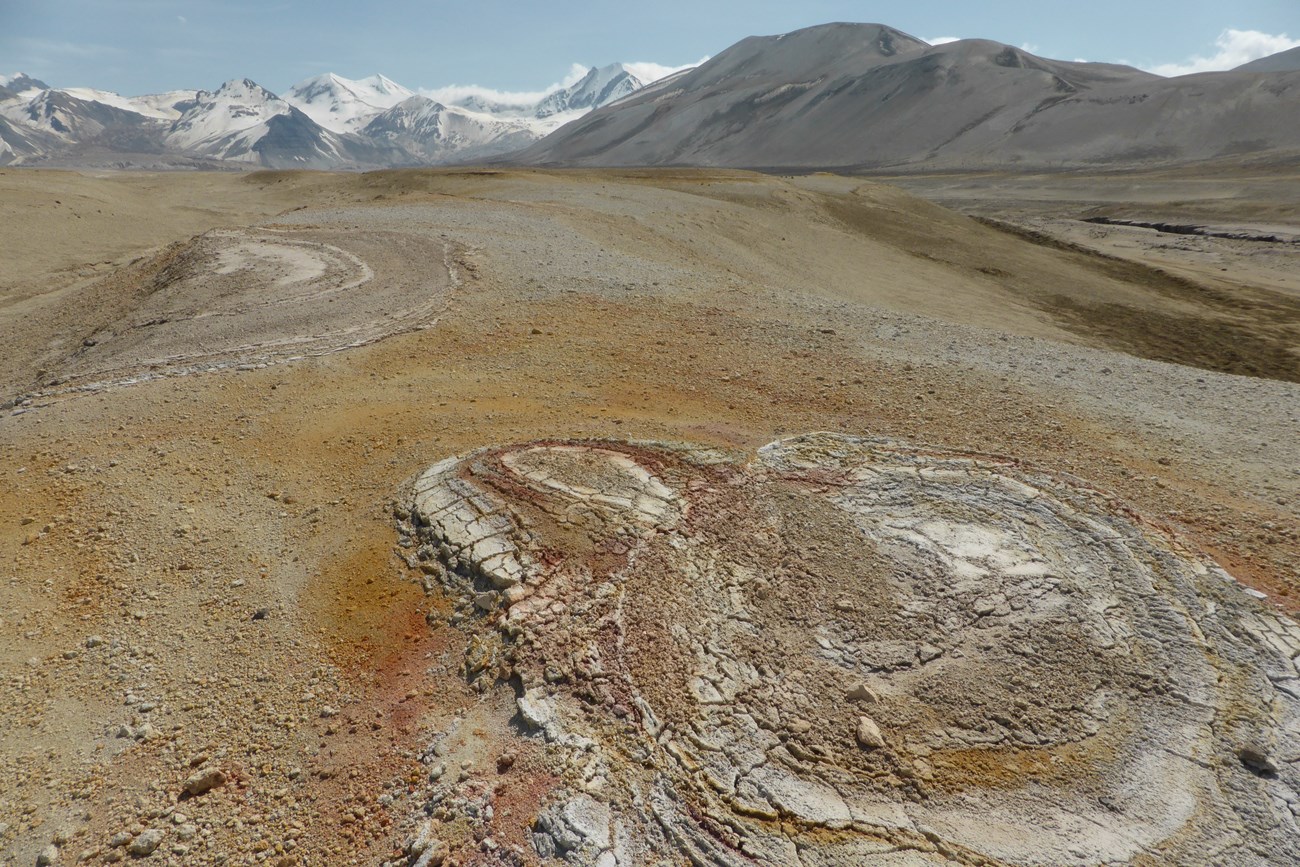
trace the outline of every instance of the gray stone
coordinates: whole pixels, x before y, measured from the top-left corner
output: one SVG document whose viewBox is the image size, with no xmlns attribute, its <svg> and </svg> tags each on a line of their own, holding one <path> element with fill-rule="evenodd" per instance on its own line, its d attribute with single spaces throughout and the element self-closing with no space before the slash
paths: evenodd
<svg viewBox="0 0 1300 867">
<path fill-rule="evenodd" d="M 869 702 L 873 703 L 878 701 L 879 698 L 875 691 L 866 683 L 859 683 L 848 691 L 847 697 L 849 701 Z"/>
<path fill-rule="evenodd" d="M 227 780 L 226 774 L 218 768 L 208 768 L 190 776 L 185 782 L 183 788 L 184 793 L 191 796 L 198 796 L 224 784 Z"/>
<path fill-rule="evenodd" d="M 165 836 L 165 832 L 159 829 L 149 829 L 140 834 L 131 842 L 127 848 L 128 853 L 136 857 L 144 857 L 150 855 L 158 848 Z"/>
<path fill-rule="evenodd" d="M 855 729 L 855 737 L 859 745 L 867 749 L 877 749 L 885 746 L 885 740 L 877 724 L 870 717 L 860 716 Z"/>
</svg>

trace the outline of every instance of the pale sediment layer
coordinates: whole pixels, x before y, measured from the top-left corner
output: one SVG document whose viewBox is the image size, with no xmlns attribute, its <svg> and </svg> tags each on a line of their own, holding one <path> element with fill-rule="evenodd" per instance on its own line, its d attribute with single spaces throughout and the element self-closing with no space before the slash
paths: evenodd
<svg viewBox="0 0 1300 867">
<path fill-rule="evenodd" d="M 934 452 L 895 441 L 817 434 L 776 441 L 743 461 L 693 447 L 611 442 L 554 442 L 485 450 L 437 464 L 417 480 L 409 530 L 422 543 L 412 558 L 462 600 L 455 620 L 472 634 L 465 672 L 474 680 L 511 680 L 517 687 L 522 739 L 545 740 L 553 780 L 534 819 L 502 818 L 498 823 L 531 821 L 532 856 L 577 864 L 630 865 L 687 858 L 695 864 L 996 863 L 1280 863 L 1300 857 L 1300 839 L 1290 806 L 1300 806 L 1300 684 L 1293 658 L 1300 653 L 1300 626 L 1264 608 L 1223 572 L 1088 485 L 1000 460 Z M 411 851 L 418 863 L 449 816 L 445 806 Z M 430 803 L 456 803 L 454 782 L 443 782 Z"/>
<path fill-rule="evenodd" d="M 391 237 L 361 237 L 340 227 L 310 230 L 265 227 L 213 230 L 105 279 L 106 289 L 136 299 L 124 315 L 104 321 L 58 365 L 62 374 L 44 380 L 24 398 L 38 403 L 64 393 L 92 391 L 154 379 L 238 367 L 246 370 L 362 346 L 387 336 L 431 325 L 458 281 L 451 244 Z M 409 266 L 401 273 L 377 272 L 348 246 L 368 256 L 371 248 L 383 246 L 388 255 Z"/>
</svg>

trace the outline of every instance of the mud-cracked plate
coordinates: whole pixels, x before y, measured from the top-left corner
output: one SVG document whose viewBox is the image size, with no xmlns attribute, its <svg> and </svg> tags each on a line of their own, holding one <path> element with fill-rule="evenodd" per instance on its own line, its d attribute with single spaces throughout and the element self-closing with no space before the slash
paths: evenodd
<svg viewBox="0 0 1300 867">
<path fill-rule="evenodd" d="M 936 452 L 890 441 L 818 434 L 777 441 L 743 460 L 687 446 L 609 442 L 556 442 L 487 449 L 435 465 L 415 483 L 410 532 L 422 542 L 417 555 L 462 600 L 463 626 L 473 632 L 467 675 L 512 683 L 529 736 L 550 741 L 555 785 L 529 830 L 534 857 L 605 866 L 653 863 L 824 865 L 855 863 L 1287 863 L 1300 859 L 1296 825 L 1300 716 L 1294 657 L 1300 653 L 1300 629 L 1251 598 L 1221 570 L 1082 483 L 996 460 Z"/>
</svg>

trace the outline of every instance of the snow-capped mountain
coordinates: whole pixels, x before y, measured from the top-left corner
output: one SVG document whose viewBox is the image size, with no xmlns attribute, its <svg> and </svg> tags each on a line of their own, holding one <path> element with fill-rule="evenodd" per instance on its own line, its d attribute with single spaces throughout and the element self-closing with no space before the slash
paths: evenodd
<svg viewBox="0 0 1300 867">
<path fill-rule="evenodd" d="M 570 87 L 559 90 L 542 99 L 533 113 L 538 118 L 547 118 L 555 115 L 579 111 L 585 112 L 606 105 L 631 94 L 645 85 L 620 62 L 597 68 L 593 66 L 579 82 Z"/>
<path fill-rule="evenodd" d="M 107 130 L 128 128 L 137 129 L 148 124 L 148 120 L 138 112 L 127 110 L 105 102 L 83 99 L 61 90 L 44 89 L 27 99 L 25 94 L 0 105 L 0 114 L 12 123 L 52 136 L 67 142 L 88 142 L 102 135 Z"/>
<path fill-rule="evenodd" d="M 29 77 L 21 72 L 11 76 L 0 76 L 0 102 L 21 97 L 31 97 L 43 90 L 48 90 L 50 86 L 39 80 Z"/>
<path fill-rule="evenodd" d="M 60 92 L 84 101 L 101 103 L 126 111 L 134 112 L 149 118 L 172 121 L 180 118 L 183 113 L 191 107 L 197 97 L 198 91 L 192 90 L 180 90 L 159 94 L 136 97 L 124 97 L 116 93 L 88 88 L 62 88 Z"/>
<path fill-rule="evenodd" d="M 296 83 L 283 99 L 300 110 L 318 124 L 331 131 L 341 133 L 357 131 L 383 112 L 414 96 L 413 92 L 382 75 L 375 75 L 355 81 L 331 73 L 327 73 Z"/>
<path fill-rule="evenodd" d="M 232 137 L 253 136 L 273 118 L 293 112 L 293 106 L 249 79 L 230 80 L 213 92 L 201 91 L 197 93 L 194 104 L 173 123 L 166 137 L 167 143 L 174 148 L 194 150 L 214 155 L 229 147 Z"/>
<path fill-rule="evenodd" d="M 329 130 L 289 103 L 249 79 L 228 81 L 215 92 L 199 92 L 193 104 L 171 126 L 165 137 L 166 144 L 171 148 L 228 162 L 246 163 L 271 168 L 315 168 L 319 169 L 384 165 L 402 161 L 403 157 L 361 137 Z"/>
<path fill-rule="evenodd" d="M 527 122 L 500 118 L 454 106 L 450 107 L 423 96 L 413 96 L 374 118 L 361 132 L 374 142 L 381 142 L 412 155 L 414 163 L 468 161 L 499 155 L 532 144 L 538 136 Z"/>
<path fill-rule="evenodd" d="M 203 166 L 226 163 L 268 167 L 367 168 L 467 162 L 492 157 L 527 146 L 564 123 L 638 90 L 643 83 L 620 63 L 592 69 L 572 86 L 553 89 L 541 97 L 497 102 L 486 96 L 467 96 L 453 102 L 429 99 L 379 74 L 355 81 L 328 72 L 299 82 L 282 98 L 249 79 L 232 79 L 214 91 L 179 91 L 131 97 L 93 88 L 55 88 L 22 74 L 0 78 L 0 164 Z"/>
</svg>

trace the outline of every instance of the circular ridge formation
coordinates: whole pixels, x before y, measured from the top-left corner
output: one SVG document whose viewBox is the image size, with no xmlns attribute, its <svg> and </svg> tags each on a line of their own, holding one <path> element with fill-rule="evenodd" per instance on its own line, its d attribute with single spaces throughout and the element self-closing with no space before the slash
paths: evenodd
<svg viewBox="0 0 1300 867">
<path fill-rule="evenodd" d="M 129 314 L 98 327 L 69 358 L 65 376 L 37 397 L 123 385 L 158 378 L 237 367 L 247 369 L 363 346 L 393 334 L 428 326 L 445 306 L 458 281 L 451 244 L 418 242 L 389 233 L 354 233 L 336 229 L 290 230 L 268 226 L 243 229 L 216 229 L 172 247 L 148 261 L 109 279 L 113 293 L 139 295 Z M 414 277 L 397 277 L 384 263 L 396 258 L 410 261 Z"/>
<path fill-rule="evenodd" d="M 536 856 L 578 864 L 625 865 L 689 859 L 693 864 L 1085 864 L 1175 860 L 1181 863 L 1277 863 L 1300 859 L 1296 759 L 1300 759 L 1300 626 L 1262 606 L 1221 570 L 1079 481 L 1024 469 L 1009 461 L 938 452 L 882 439 L 813 434 L 773 442 L 747 459 L 684 445 L 608 442 L 550 442 L 484 450 L 436 464 L 416 481 L 410 528 L 425 568 L 461 599 L 458 622 L 472 633 L 465 673 L 484 684 L 512 682 L 527 735 L 548 740 L 557 780 L 530 831 Z"/>
</svg>

